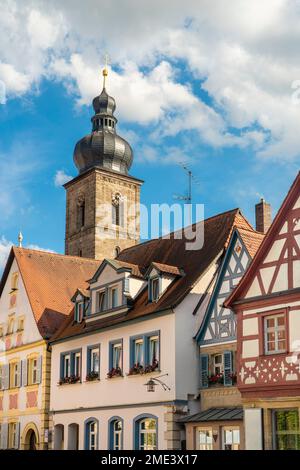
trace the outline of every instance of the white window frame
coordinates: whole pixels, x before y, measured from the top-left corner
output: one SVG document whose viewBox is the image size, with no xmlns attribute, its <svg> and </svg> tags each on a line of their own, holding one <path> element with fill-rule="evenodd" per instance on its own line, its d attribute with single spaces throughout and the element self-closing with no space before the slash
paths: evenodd
<svg viewBox="0 0 300 470">
<path fill-rule="evenodd" d="M 157 435 L 157 423 L 155 419 L 151 418 L 145 418 L 138 422 L 139 428 L 139 437 L 138 435 L 139 441 L 139 450 L 149 451 L 152 450 L 157 450 L 157 440 L 158 436 Z M 149 435 L 154 433 L 155 437 L 155 442 L 156 442 L 155 446 L 151 445 L 143 444 L 142 443 L 141 435 Z M 142 424 L 147 421 L 151 421 L 155 422 L 155 429 L 142 429 Z"/>
<path fill-rule="evenodd" d="M 81 353 L 80 351 L 76 351 L 74 355 L 74 376 L 79 377 L 81 377 Z"/>
<path fill-rule="evenodd" d="M 96 292 L 96 312 L 104 312 L 106 308 L 106 291 L 102 289 Z M 101 306 L 100 304 L 100 295 L 102 299 Z"/>
<path fill-rule="evenodd" d="M 118 343 L 120 342 L 112 344 L 112 368 L 116 369 L 118 368 L 122 369 L 122 343 Z M 117 349 L 119 352 L 119 362 L 118 366 L 115 362 L 117 355 L 116 357 L 116 353 Z"/>
<path fill-rule="evenodd" d="M 196 450 L 213 450 L 213 432 L 212 428 L 197 427 L 195 431 L 196 433 Z M 200 443 L 200 433 L 205 433 L 206 436 L 205 443 Z M 209 443 L 208 441 L 208 437 L 210 441 Z"/>
<path fill-rule="evenodd" d="M 76 320 L 79 324 L 83 320 L 84 312 L 84 302 L 83 300 L 76 302 Z"/>
<path fill-rule="evenodd" d="M 99 375 L 100 371 L 100 352 L 99 347 L 95 347 L 95 348 L 90 349 L 90 372 L 98 373 Z M 94 357 L 97 356 L 98 358 L 98 370 L 95 370 L 94 363 Z"/>
<path fill-rule="evenodd" d="M 144 338 L 138 338 L 134 340 L 134 364 L 144 365 Z M 140 361 L 137 360 L 137 355 L 139 349 L 141 355 L 140 357 Z"/>
<path fill-rule="evenodd" d="M 231 426 L 227 426 L 222 428 L 222 446 L 223 450 L 240 450 L 241 440 L 241 433 L 240 428 L 239 426 L 235 426 L 229 427 Z M 232 445 L 232 449 L 226 449 L 226 433 L 227 433 L 230 432 L 232 437 L 231 441 L 233 441 L 228 445 Z M 235 442 L 235 436 L 234 432 L 238 432 L 238 442 Z"/>
<path fill-rule="evenodd" d="M 281 354 L 287 352 L 287 330 L 286 317 L 285 313 L 281 313 L 277 314 L 272 314 L 264 316 L 264 351 L 266 355 Z M 267 327 L 267 321 L 274 318 L 275 326 L 273 327 Z M 268 350 L 268 342 L 273 342 L 275 345 L 275 350 Z M 280 341 L 285 341 L 285 349 L 279 349 L 278 345 Z M 284 326 L 278 326 L 278 318 L 284 318 Z M 268 340 L 268 333 L 274 333 L 274 341 L 269 341 Z M 278 333 L 284 331 L 285 335 L 284 340 L 278 338 Z"/>
<path fill-rule="evenodd" d="M 224 355 L 220 353 L 221 354 L 215 354 L 213 357 L 213 374 L 215 375 L 220 374 L 224 374 Z M 216 364 L 216 359 L 217 357 L 221 357 L 222 358 L 221 362 L 217 363 Z M 220 370 L 220 372 L 216 372 L 217 368 L 221 369 Z"/>
<path fill-rule="evenodd" d="M 98 426 L 96 421 L 90 421 L 92 422 L 88 423 L 88 450 L 97 450 L 97 442 Z M 94 444 L 92 444 L 92 437 L 94 437 Z M 92 429 L 92 425 L 93 427 L 93 432 Z"/>
<path fill-rule="evenodd" d="M 158 277 L 157 277 L 150 279 L 151 285 L 151 300 L 154 302 L 158 301 L 160 296 L 160 281 Z M 157 284 L 157 296 L 154 296 L 154 284 Z"/>
<path fill-rule="evenodd" d="M 69 378 L 71 375 L 71 354 L 65 354 L 63 357 L 64 362 L 63 371 L 63 377 L 65 378 Z M 68 375 L 67 372 L 67 368 L 68 370 Z M 68 363 L 68 368 L 67 366 Z"/>
<path fill-rule="evenodd" d="M 113 449 L 111 450 L 122 450 L 122 440 L 123 424 L 121 420 L 117 419 L 113 422 Z M 121 428 L 120 429 L 116 429 L 116 426 L 120 423 Z M 118 440 L 119 444 L 116 444 L 116 438 L 118 435 Z"/>
<path fill-rule="evenodd" d="M 155 359 L 159 364 L 160 348 L 160 339 L 159 335 L 152 335 L 154 336 L 150 336 L 149 341 L 149 353 L 148 351 L 149 357 L 149 362 L 151 366 Z M 156 344 L 156 356 L 158 357 L 154 358 L 152 356 L 152 347 L 151 345 L 155 342 Z"/>
<path fill-rule="evenodd" d="M 109 290 L 110 308 L 115 308 L 119 306 L 118 297 L 119 292 L 118 290 L 118 286 L 112 286 Z M 116 296 L 114 299 L 114 295 Z"/>
</svg>

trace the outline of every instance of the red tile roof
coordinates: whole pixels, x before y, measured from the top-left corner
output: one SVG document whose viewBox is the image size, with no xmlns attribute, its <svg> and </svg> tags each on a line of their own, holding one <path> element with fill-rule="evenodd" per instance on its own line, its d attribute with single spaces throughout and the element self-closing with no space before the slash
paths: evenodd
<svg viewBox="0 0 300 470">
<path fill-rule="evenodd" d="M 118 257 L 117 262 L 129 263 L 139 267 L 140 272 L 145 273 L 152 263 L 157 263 L 158 265 L 171 266 L 183 271 L 185 275 L 175 279 L 161 298 L 156 302 L 152 303 L 148 301 L 148 290 L 144 289 L 137 297 L 132 307 L 128 312 L 87 323 L 74 324 L 72 316 L 68 318 L 57 333 L 52 339 L 59 340 L 79 334 L 110 326 L 126 321 L 131 320 L 160 311 L 171 309 L 180 303 L 210 266 L 226 249 L 233 231 L 236 227 L 240 231 L 243 238 L 251 255 L 253 255 L 263 236 L 255 231 L 237 208 L 207 219 L 203 222 L 189 227 L 194 231 L 204 228 L 204 244 L 202 248 L 194 251 L 186 249 L 186 243 L 190 240 L 174 238 L 174 233 L 166 237 L 151 240 L 123 250 Z"/>
<path fill-rule="evenodd" d="M 44 338 L 50 337 L 55 332 L 71 311 L 73 307 L 71 299 L 76 289 L 80 288 L 84 289 L 88 287 L 87 281 L 91 278 L 99 265 L 99 261 L 81 258 L 22 248 L 13 247 L 10 254 L 0 285 L 0 294 L 1 296 L 13 259 L 16 259 L 39 331 Z"/>
</svg>

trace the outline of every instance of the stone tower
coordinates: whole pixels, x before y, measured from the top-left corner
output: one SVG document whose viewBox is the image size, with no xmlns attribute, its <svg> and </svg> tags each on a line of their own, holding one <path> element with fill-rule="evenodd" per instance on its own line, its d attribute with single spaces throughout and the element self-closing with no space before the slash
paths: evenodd
<svg viewBox="0 0 300 470">
<path fill-rule="evenodd" d="M 74 152 L 74 162 L 80 174 L 64 185 L 67 194 L 65 254 L 70 255 L 99 259 L 116 257 L 118 252 L 139 242 L 140 234 L 140 189 L 143 182 L 133 177 L 128 174 L 133 158 L 133 153 L 129 144 L 116 133 L 117 120 L 114 113 L 116 107 L 114 98 L 109 96 L 105 87 L 105 81 L 107 74 L 106 67 L 103 72 L 104 80 L 102 93 L 93 100 L 93 106 L 95 113 L 92 119 L 92 132 L 77 143 Z"/>
</svg>

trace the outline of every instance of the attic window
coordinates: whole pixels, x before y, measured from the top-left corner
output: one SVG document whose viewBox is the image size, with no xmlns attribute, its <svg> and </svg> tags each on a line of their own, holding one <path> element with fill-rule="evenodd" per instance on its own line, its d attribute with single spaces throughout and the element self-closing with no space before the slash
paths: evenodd
<svg viewBox="0 0 300 470">
<path fill-rule="evenodd" d="M 150 284 L 149 300 L 153 302 L 154 302 L 158 301 L 160 294 L 160 281 L 158 277 L 154 278 L 149 280 Z"/>
<path fill-rule="evenodd" d="M 84 301 L 80 301 L 76 303 L 75 310 L 75 320 L 77 323 L 81 323 L 83 319 L 84 313 Z"/>
<path fill-rule="evenodd" d="M 18 272 L 16 272 L 12 274 L 11 281 L 11 289 L 13 290 L 17 290 L 18 288 Z"/>
<path fill-rule="evenodd" d="M 96 293 L 96 311 L 98 312 L 102 312 L 105 310 L 106 300 L 106 293 L 105 291 L 101 291 Z"/>
</svg>

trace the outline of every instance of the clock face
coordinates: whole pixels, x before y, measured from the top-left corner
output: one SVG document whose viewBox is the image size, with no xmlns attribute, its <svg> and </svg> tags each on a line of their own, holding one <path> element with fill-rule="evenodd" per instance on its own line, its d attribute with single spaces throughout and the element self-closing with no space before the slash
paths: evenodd
<svg viewBox="0 0 300 470">
<path fill-rule="evenodd" d="M 16 305 L 17 296 L 16 294 L 12 294 L 10 298 L 10 308 L 14 308 Z"/>
</svg>

